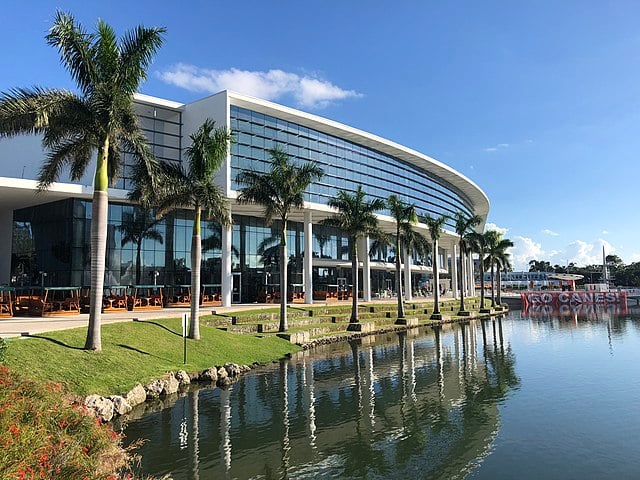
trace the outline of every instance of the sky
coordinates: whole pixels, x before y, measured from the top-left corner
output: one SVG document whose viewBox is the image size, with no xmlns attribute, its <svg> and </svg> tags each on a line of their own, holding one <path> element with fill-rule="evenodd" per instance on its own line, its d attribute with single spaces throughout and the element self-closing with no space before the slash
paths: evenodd
<svg viewBox="0 0 640 480">
<path fill-rule="evenodd" d="M 640 260 L 639 186 L 640 182 L 640 2 L 619 0 L 612 2 L 582 0 L 513 2 L 462 0 L 454 2 L 430 1 L 203 1 L 181 2 L 112 0 L 108 2 L 58 1 L 3 2 L 0 32 L 3 53 L 0 59 L 0 91 L 26 86 L 74 88 L 54 49 L 43 40 L 58 9 L 70 12 L 90 31 L 100 17 L 122 33 L 138 24 L 167 27 L 167 34 L 140 92 L 186 103 L 226 88 L 253 95 L 326 117 L 387 138 L 433 157 L 467 176 L 483 189 L 492 203 L 487 227 L 500 230 L 515 243 L 511 260 L 517 270 L 526 269 L 531 258 L 561 265 L 601 263 L 603 244 L 607 254 L 617 254 L 627 263 Z"/>
</svg>

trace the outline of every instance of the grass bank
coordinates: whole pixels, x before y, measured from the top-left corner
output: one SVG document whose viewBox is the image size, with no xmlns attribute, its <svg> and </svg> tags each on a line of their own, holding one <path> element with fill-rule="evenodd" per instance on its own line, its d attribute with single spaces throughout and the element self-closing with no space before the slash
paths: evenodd
<svg viewBox="0 0 640 480">
<path fill-rule="evenodd" d="M 187 364 L 183 366 L 183 344 L 180 319 L 163 319 L 150 321 L 117 323 L 102 326 L 102 338 L 103 352 L 97 353 L 82 350 L 87 330 L 82 328 L 46 333 L 26 338 L 10 339 L 6 356 L 6 364 L 13 370 L 35 380 L 60 382 L 71 391 L 83 395 L 94 393 L 105 395 L 126 393 L 138 382 L 143 383 L 159 377 L 167 371 L 185 370 L 194 371 L 229 362 L 241 364 L 269 362 L 301 349 L 297 346 L 274 336 L 243 335 L 226 332 L 212 327 L 201 325 L 201 341 L 187 340 L 188 351 Z"/>
</svg>

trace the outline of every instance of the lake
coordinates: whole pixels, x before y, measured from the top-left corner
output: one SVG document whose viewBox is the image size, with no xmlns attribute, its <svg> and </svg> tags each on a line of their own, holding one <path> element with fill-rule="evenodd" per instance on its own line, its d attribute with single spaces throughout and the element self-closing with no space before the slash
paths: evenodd
<svg viewBox="0 0 640 480">
<path fill-rule="evenodd" d="M 503 318 L 375 336 L 307 351 L 245 375 L 227 391 L 216 388 L 195 390 L 176 399 L 174 406 L 130 422 L 126 428 L 127 442 L 148 439 L 137 451 L 142 455 L 141 472 L 156 475 L 170 474 L 174 480 L 307 478 L 430 479 L 633 479 L 640 478 L 640 363 L 640 314 L 634 309 L 621 314 L 594 310 L 558 317 L 542 312 L 526 315 L 516 310 Z"/>
</svg>

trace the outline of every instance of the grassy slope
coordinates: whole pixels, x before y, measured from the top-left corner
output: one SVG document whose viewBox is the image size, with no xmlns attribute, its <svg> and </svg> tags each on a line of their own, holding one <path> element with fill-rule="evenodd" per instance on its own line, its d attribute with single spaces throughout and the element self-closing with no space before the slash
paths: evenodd
<svg viewBox="0 0 640 480">
<path fill-rule="evenodd" d="M 243 364 L 274 361 L 288 353 L 298 351 L 298 347 L 274 336 L 261 337 L 228 333 L 211 327 L 201 326 L 201 341 L 188 340 L 188 364 L 183 366 L 183 343 L 179 318 L 140 322 L 128 322 L 104 325 L 102 329 L 102 339 L 103 349 L 101 353 L 88 352 L 81 349 L 85 342 L 86 329 L 82 328 L 41 334 L 34 338 L 10 340 L 7 355 L 7 365 L 12 369 L 37 380 L 51 380 L 66 384 L 70 391 L 80 394 L 96 393 L 105 394 L 125 393 L 137 382 L 143 383 L 160 376 L 167 371 L 182 369 L 194 371 L 229 362 Z"/>
</svg>

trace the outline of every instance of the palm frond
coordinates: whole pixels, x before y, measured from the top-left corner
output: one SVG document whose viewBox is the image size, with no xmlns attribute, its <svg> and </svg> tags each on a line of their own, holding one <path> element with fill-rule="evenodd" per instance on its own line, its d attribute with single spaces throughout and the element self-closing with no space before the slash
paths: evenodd
<svg viewBox="0 0 640 480">
<path fill-rule="evenodd" d="M 138 90 L 139 85 L 142 80 L 146 79 L 146 72 L 151 63 L 154 56 L 162 44 L 163 40 L 163 35 L 167 30 L 162 27 L 157 27 L 147 28 L 142 26 L 139 26 L 127 32 L 122 39 L 120 45 L 121 69 L 118 81 L 119 86 L 125 91 L 132 93 Z"/>
<path fill-rule="evenodd" d="M 44 134 L 50 126 L 52 119 L 60 119 L 80 108 L 82 101 L 74 93 L 60 89 L 45 89 L 38 87 L 13 89 L 0 94 L 0 138 L 7 138 L 25 134 Z"/>
<path fill-rule="evenodd" d="M 98 81 L 95 58 L 95 50 L 92 45 L 95 35 L 86 33 L 79 24 L 76 24 L 75 20 L 71 14 L 58 11 L 53 25 L 46 37 L 48 44 L 58 49 L 62 62 L 85 95 L 90 95 Z"/>
<path fill-rule="evenodd" d="M 71 165 L 70 175 L 72 180 L 77 181 L 83 176 L 87 166 L 90 162 L 94 149 L 90 142 L 88 142 L 84 136 L 80 135 L 58 143 L 55 147 L 51 148 L 44 163 L 41 166 L 38 177 L 38 190 L 41 191 L 47 188 L 58 179 L 63 168 L 67 165 Z"/>
</svg>

